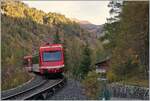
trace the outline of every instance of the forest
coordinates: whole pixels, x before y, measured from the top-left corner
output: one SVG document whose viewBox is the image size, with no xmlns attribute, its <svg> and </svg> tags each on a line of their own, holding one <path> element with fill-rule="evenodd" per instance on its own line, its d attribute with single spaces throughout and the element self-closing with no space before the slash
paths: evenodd
<svg viewBox="0 0 150 101">
<path fill-rule="evenodd" d="M 149 5 L 148 1 L 143 1 L 139 2 L 137 1 L 133 1 L 127 2 L 129 1 L 125 1 L 122 3 L 114 3 L 113 1 L 108 4 L 111 9 L 109 14 L 116 15 L 108 19 L 108 23 L 105 24 L 105 36 L 101 39 L 102 41 L 107 40 L 109 40 L 109 43 L 104 45 L 106 51 L 109 51 L 111 54 L 111 58 L 110 69 L 108 73 L 107 72 L 107 76 L 110 82 L 116 82 L 116 81 L 135 85 L 148 86 L 148 78 L 149 72 L 148 74 L 149 66 L 149 38 L 149 27 L 148 29 L 149 23 Z"/>
</svg>

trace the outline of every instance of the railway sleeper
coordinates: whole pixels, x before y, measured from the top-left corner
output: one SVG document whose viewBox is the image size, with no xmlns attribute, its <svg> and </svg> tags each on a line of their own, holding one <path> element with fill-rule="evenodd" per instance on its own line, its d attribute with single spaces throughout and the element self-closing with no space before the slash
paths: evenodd
<svg viewBox="0 0 150 101">
<path fill-rule="evenodd" d="M 35 96 L 29 99 L 36 100 L 44 100 L 44 96 L 41 94 L 39 94 Z"/>
<path fill-rule="evenodd" d="M 48 95 L 48 92 L 44 92 L 43 94 L 42 92 L 43 99 L 46 99 Z"/>
<path fill-rule="evenodd" d="M 48 93 L 47 97 L 48 96 L 53 96 L 54 92 L 51 88 L 50 90 L 47 91 Z"/>
<path fill-rule="evenodd" d="M 57 91 L 58 89 L 59 91 L 58 86 L 58 85 L 54 87 L 43 92 L 39 93 L 40 94 L 33 96 L 35 97 L 29 98 L 31 99 L 40 100 L 44 100 L 48 97 L 53 96 Z"/>
<path fill-rule="evenodd" d="M 25 99 L 28 100 L 45 100 L 48 94 L 48 92 L 42 92 L 44 93 L 40 93 L 36 95 L 31 97 L 32 98 Z"/>
</svg>

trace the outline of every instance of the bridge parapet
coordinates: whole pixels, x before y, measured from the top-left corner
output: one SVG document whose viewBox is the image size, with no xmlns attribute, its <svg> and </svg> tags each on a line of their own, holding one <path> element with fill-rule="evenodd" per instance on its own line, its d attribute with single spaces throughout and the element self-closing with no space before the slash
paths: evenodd
<svg viewBox="0 0 150 101">
<path fill-rule="evenodd" d="M 113 84 L 109 84 L 108 87 L 113 97 L 126 98 L 136 99 L 147 100 L 149 99 L 149 88 L 141 87 L 137 86 L 125 85 L 117 83 L 111 83 Z"/>
</svg>

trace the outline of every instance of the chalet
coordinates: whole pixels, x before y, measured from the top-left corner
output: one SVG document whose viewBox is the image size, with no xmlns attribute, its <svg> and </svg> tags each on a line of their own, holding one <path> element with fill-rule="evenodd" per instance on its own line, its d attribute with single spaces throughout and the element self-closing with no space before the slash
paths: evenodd
<svg viewBox="0 0 150 101">
<path fill-rule="evenodd" d="M 110 57 L 105 58 L 107 59 L 102 60 L 99 62 L 98 62 L 95 64 L 96 68 L 96 73 L 107 73 L 105 72 L 109 69 Z"/>
</svg>

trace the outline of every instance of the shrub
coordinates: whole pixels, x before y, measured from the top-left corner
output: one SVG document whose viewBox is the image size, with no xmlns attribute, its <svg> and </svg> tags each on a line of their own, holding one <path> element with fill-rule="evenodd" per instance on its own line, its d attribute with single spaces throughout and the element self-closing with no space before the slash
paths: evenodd
<svg viewBox="0 0 150 101">
<path fill-rule="evenodd" d="M 111 82 L 115 81 L 116 80 L 116 76 L 115 75 L 112 71 L 108 71 L 106 76 L 107 76 L 108 81 Z"/>
<path fill-rule="evenodd" d="M 89 72 L 87 76 L 82 82 L 83 85 L 85 89 L 85 94 L 91 99 L 97 99 L 99 94 L 100 88 L 100 84 L 98 80 L 97 80 L 99 76 L 95 71 L 90 71 L 92 72 Z"/>
</svg>

